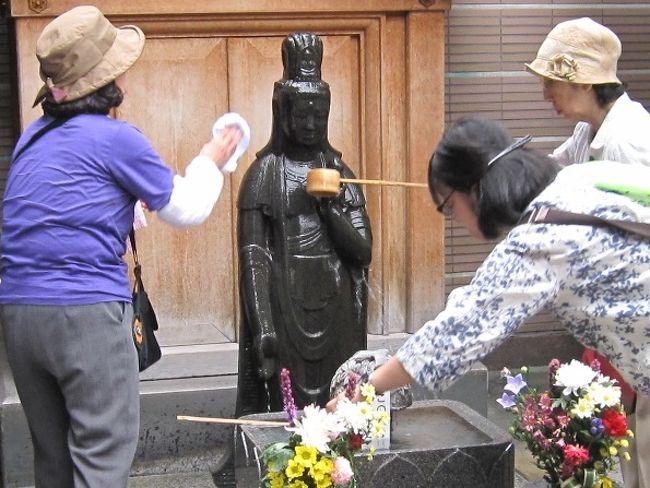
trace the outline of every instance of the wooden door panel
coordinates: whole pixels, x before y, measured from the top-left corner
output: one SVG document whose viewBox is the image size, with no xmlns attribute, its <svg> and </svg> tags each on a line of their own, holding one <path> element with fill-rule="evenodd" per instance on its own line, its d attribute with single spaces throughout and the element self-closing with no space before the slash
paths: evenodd
<svg viewBox="0 0 650 488">
<path fill-rule="evenodd" d="M 234 266 L 232 226 L 232 191 L 228 176 L 221 198 L 209 219 L 200 226 L 185 230 L 174 229 L 158 220 L 154 214 L 148 214 L 148 226 L 138 232 L 138 245 L 144 280 L 155 307 L 161 327 L 159 338 L 166 345 L 224 342 L 235 338 L 234 323 L 235 296 L 233 286 Z M 165 162 L 180 174 L 210 136 L 212 125 L 218 114 L 228 111 L 227 60 L 227 41 L 222 38 L 157 38 L 150 33 L 142 57 L 128 73 L 126 98 L 117 115 L 142 128 Z"/>
</svg>

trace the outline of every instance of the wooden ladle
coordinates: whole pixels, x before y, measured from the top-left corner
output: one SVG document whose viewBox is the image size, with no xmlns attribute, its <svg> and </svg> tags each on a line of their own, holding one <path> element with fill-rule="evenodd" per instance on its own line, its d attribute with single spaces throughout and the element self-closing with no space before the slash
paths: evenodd
<svg viewBox="0 0 650 488">
<path fill-rule="evenodd" d="M 338 170 L 329 168 L 318 168 L 310 170 L 307 174 L 307 192 L 311 195 L 318 197 L 334 197 L 339 194 L 341 187 L 341 183 L 347 183 L 392 186 L 415 187 L 421 187 L 426 188 L 428 184 L 420 183 L 395 181 L 342 178 Z"/>
</svg>

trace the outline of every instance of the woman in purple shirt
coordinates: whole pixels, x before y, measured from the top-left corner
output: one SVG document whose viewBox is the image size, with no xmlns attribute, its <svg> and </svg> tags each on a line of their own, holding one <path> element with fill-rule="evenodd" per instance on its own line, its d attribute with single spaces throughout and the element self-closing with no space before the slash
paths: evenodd
<svg viewBox="0 0 650 488">
<path fill-rule="evenodd" d="M 131 334 L 131 294 L 124 257 L 126 239 L 133 224 L 134 206 L 139 199 L 163 220 L 178 227 L 198 224 L 207 218 L 219 196 L 224 177 L 220 168 L 228 161 L 242 135 L 237 128 L 228 128 L 205 145 L 187 168 L 185 176 L 174 175 L 138 129 L 107 115 L 123 101 L 122 76 L 140 56 L 145 37 L 137 26 L 114 27 L 96 7 L 76 7 L 48 23 L 35 45 L 43 84 L 34 105 L 41 103 L 45 115 L 29 126 L 19 140 L 6 187 L 1 245 L 0 317 L 10 365 L 32 435 L 36 487 L 60 488 L 79 487 L 125 487 L 139 436 L 139 383 L 137 358 Z"/>
</svg>

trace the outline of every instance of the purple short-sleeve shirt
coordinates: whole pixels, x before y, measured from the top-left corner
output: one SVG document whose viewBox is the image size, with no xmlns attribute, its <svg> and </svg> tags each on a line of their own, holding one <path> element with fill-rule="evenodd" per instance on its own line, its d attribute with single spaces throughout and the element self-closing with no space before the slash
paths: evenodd
<svg viewBox="0 0 650 488">
<path fill-rule="evenodd" d="M 1 263 L 0 280 L 0 303 L 47 305 L 73 305 L 112 301 L 131 301 L 126 264 L 123 259 L 126 239 L 133 223 L 134 203 L 139 199 L 145 202 L 149 209 L 158 210 L 168 204 L 173 186 L 173 172 L 165 165 L 144 136 L 133 125 L 101 115 L 79 115 L 46 133 L 29 147 L 11 166 L 3 203 L 3 226 L 0 238 Z M 50 121 L 50 117 L 43 117 L 32 124 L 18 141 L 17 150 L 30 139 L 31 135 Z"/>
</svg>

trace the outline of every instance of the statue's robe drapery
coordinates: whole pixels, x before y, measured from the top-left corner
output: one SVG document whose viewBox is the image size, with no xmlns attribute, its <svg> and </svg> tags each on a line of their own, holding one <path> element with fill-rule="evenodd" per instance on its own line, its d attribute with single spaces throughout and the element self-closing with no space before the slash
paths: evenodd
<svg viewBox="0 0 650 488">
<path fill-rule="evenodd" d="M 306 173 L 314 167 L 334 167 L 343 172 L 343 177 L 354 178 L 353 174 L 335 154 L 319 152 L 318 161 L 303 162 L 268 153 L 255 161 L 246 174 L 239 195 L 240 296 L 242 308 L 239 343 L 239 370 L 237 414 L 282 410 L 282 398 L 279 385 L 279 370 L 287 367 L 291 372 L 294 394 L 298 408 L 313 403 L 324 405 L 329 398 L 330 381 L 337 368 L 358 350 L 366 348 L 367 296 L 367 263 L 354 262 L 354 249 L 341 248 L 341 243 L 335 243 L 319 210 L 319 200 L 306 192 Z M 258 359 L 253 346 L 254 337 L 259 331 L 255 315 L 269 313 L 277 339 L 276 373 L 266 384 L 257 375 Z M 338 199 L 351 224 L 371 240 L 364 196 L 357 185 L 346 185 Z M 245 224 L 248 212 L 256 213 L 258 225 L 251 227 Z"/>
</svg>

